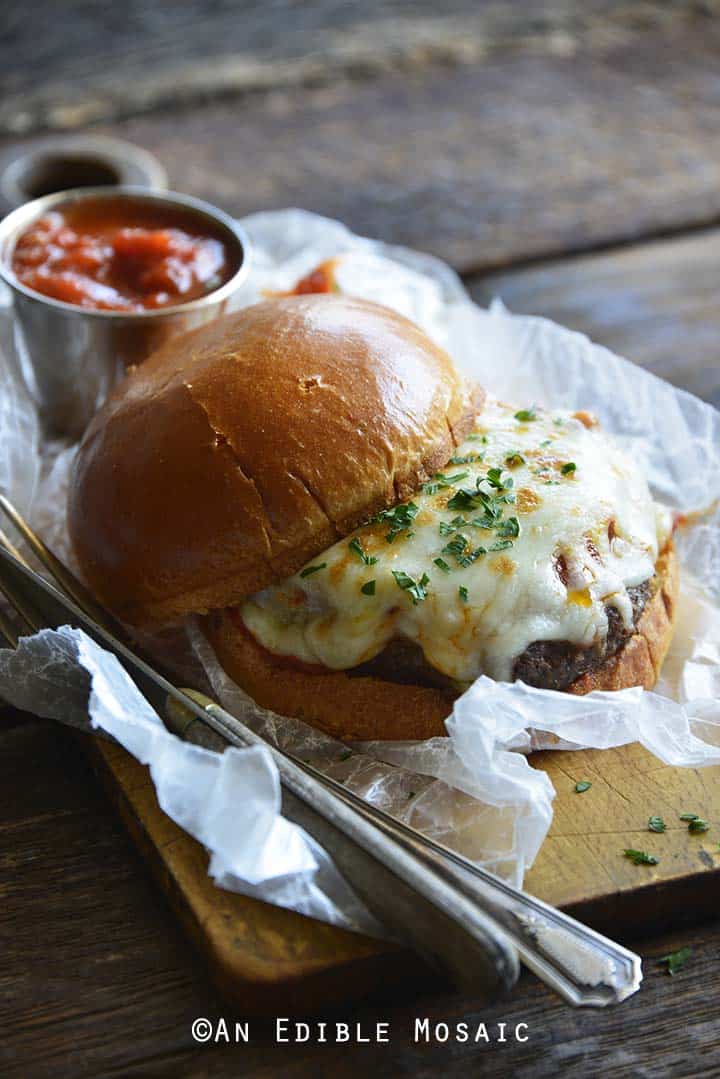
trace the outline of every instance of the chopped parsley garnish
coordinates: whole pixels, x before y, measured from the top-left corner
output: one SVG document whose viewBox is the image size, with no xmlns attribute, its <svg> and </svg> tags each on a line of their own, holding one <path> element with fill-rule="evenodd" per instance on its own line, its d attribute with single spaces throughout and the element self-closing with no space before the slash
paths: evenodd
<svg viewBox="0 0 720 1079">
<path fill-rule="evenodd" d="M 466 471 L 451 476 L 447 476 L 442 473 L 436 473 L 431 481 L 429 481 L 422 486 L 423 493 L 430 495 L 436 494 L 439 490 L 450 488 L 468 477 L 469 473 Z"/>
<path fill-rule="evenodd" d="M 424 572 L 418 581 L 403 571 L 392 571 L 393 576 L 399 588 L 407 592 L 410 596 L 414 606 L 426 599 L 427 595 L 427 586 L 430 580 Z"/>
<path fill-rule="evenodd" d="M 696 818 L 688 823 L 688 831 L 692 834 L 700 834 L 708 831 L 710 826 L 708 822 L 696 816 Z"/>
<path fill-rule="evenodd" d="M 578 781 L 575 785 L 575 789 L 574 787 L 576 793 L 584 793 L 592 787 L 592 782 L 583 780 L 585 781 Z"/>
<path fill-rule="evenodd" d="M 647 852 L 633 849 L 625 849 L 623 852 L 625 856 L 631 860 L 634 865 L 655 865 L 659 864 L 659 859 Z"/>
<path fill-rule="evenodd" d="M 370 520 L 374 523 L 389 522 L 389 530 L 385 536 L 387 543 L 392 543 L 398 535 L 404 532 L 408 532 L 414 520 L 419 510 L 418 506 L 412 502 L 396 505 L 391 509 L 383 510 Z"/>
<path fill-rule="evenodd" d="M 478 546 L 471 552 L 466 552 L 463 556 L 458 558 L 458 561 L 461 566 L 466 567 L 470 565 L 480 557 L 487 553 L 487 549 L 483 546 Z"/>
<path fill-rule="evenodd" d="M 356 537 L 349 542 L 348 546 L 351 551 L 358 556 L 364 565 L 369 566 L 376 564 L 378 560 L 377 557 L 372 556 L 368 556 L 365 552 L 359 539 Z"/>
<path fill-rule="evenodd" d="M 655 833 L 662 833 L 666 831 L 666 824 L 661 816 L 651 816 L 648 820 L 648 830 Z"/>
<path fill-rule="evenodd" d="M 686 946 L 674 952 L 659 958 L 659 963 L 667 963 L 667 973 L 672 976 L 683 967 L 692 954 L 692 949 Z"/>
<path fill-rule="evenodd" d="M 450 463 L 457 465 L 472 463 L 482 460 L 482 455 L 474 454 L 468 454 L 466 455 L 455 455 L 450 459 Z"/>
<path fill-rule="evenodd" d="M 518 451 L 512 451 L 505 456 L 505 467 L 512 468 L 518 467 L 526 463 L 524 456 Z"/>
<path fill-rule="evenodd" d="M 447 508 L 451 510 L 460 510 L 473 509 L 477 508 L 477 493 L 461 487 L 452 497 L 447 504 Z"/>
<path fill-rule="evenodd" d="M 456 558 L 461 556 L 468 546 L 468 539 L 463 535 L 459 533 L 442 549 L 442 554 L 449 554 L 455 556 Z"/>
<path fill-rule="evenodd" d="M 302 570 L 300 571 L 299 575 L 301 578 L 305 578 L 317 572 L 326 568 L 327 563 L 323 562 L 324 563 L 307 566 Z"/>
<path fill-rule="evenodd" d="M 461 601 L 465 603 L 468 601 L 468 591 L 466 587 L 461 584 L 458 588 L 458 594 Z"/>
<path fill-rule="evenodd" d="M 451 568 L 445 560 L 440 557 L 433 559 L 435 565 L 444 572 L 447 573 L 451 572 Z"/>
<path fill-rule="evenodd" d="M 499 502 L 514 502 L 514 496 L 509 493 L 513 485 L 513 479 L 510 475 L 503 478 L 501 468 L 490 468 L 485 477 L 478 477 L 475 490 L 461 487 L 447 503 L 447 508 L 451 510 L 456 509 L 461 510 L 487 508 Z M 482 491 L 481 484 L 485 482 L 489 483 L 493 490 L 492 492 Z"/>
<path fill-rule="evenodd" d="M 517 517 L 513 516 L 502 521 L 498 526 L 497 531 L 497 535 L 502 538 L 518 538 L 520 531 L 519 523 Z"/>
<path fill-rule="evenodd" d="M 364 595 L 369 596 L 374 596 L 376 589 L 376 582 L 373 578 L 373 580 L 368 581 L 361 586 L 361 591 Z"/>
<path fill-rule="evenodd" d="M 441 521 L 439 527 L 439 531 L 442 536 L 449 535 L 455 532 L 458 528 L 467 526 L 468 522 L 467 519 L 461 516 L 457 516 L 449 522 Z"/>
<path fill-rule="evenodd" d="M 488 440 L 486 435 L 481 435 L 476 433 L 472 433 L 466 436 L 466 441 L 479 441 L 486 444 Z"/>
<path fill-rule="evenodd" d="M 502 469 L 498 467 L 494 467 L 489 469 L 485 478 L 490 485 L 495 489 L 499 491 L 505 491 L 510 489 L 513 485 L 513 481 L 512 477 L 506 477 L 503 481 L 502 474 Z M 482 483 L 482 480 L 477 481 Z"/>
<path fill-rule="evenodd" d="M 575 462 L 566 462 L 561 468 L 561 475 L 569 475 L 575 472 L 577 467 Z"/>
<path fill-rule="evenodd" d="M 699 815 L 694 813 L 684 813 L 679 816 L 679 819 L 683 821 L 688 822 L 694 821 L 699 819 Z"/>
<path fill-rule="evenodd" d="M 521 422 L 529 422 L 537 420 L 537 414 L 534 406 L 529 409 L 520 410 L 513 415 L 515 419 Z"/>
<path fill-rule="evenodd" d="M 495 506 L 491 503 L 488 503 L 482 516 L 475 518 L 471 521 L 472 526 L 481 529 L 489 530 L 497 527 L 502 519 L 503 510 L 501 506 Z"/>
<path fill-rule="evenodd" d="M 504 504 L 513 504 L 515 497 L 511 490 L 514 481 L 510 475 L 503 475 L 502 468 L 494 467 L 489 469 L 486 475 L 477 478 L 475 489 L 460 488 L 447 503 L 447 509 L 482 510 L 481 515 L 469 521 L 472 526 L 484 530 L 496 530 L 499 540 L 487 548 L 482 545 L 471 552 L 467 550 L 469 545 L 466 537 L 459 534 L 443 549 L 442 554 L 453 554 L 461 565 L 466 566 L 490 551 L 507 549 L 520 534 L 519 522 L 515 516 L 504 519 Z M 458 527 L 468 525 L 466 519 L 461 516 L 448 523 L 443 522 L 440 527 L 441 535 L 451 534 Z M 491 491 L 481 489 L 484 482 L 490 485 Z"/>
<path fill-rule="evenodd" d="M 464 535 L 458 533 L 453 540 L 444 547 L 442 553 L 453 555 L 460 566 L 465 567 L 469 566 L 479 557 L 487 553 L 486 547 L 479 546 L 473 550 L 469 550 L 469 543 L 467 539 Z"/>
</svg>

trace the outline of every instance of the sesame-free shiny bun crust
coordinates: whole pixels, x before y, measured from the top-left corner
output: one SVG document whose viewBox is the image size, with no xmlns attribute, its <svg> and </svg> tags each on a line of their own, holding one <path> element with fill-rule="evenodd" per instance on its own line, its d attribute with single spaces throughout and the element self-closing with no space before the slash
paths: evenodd
<svg viewBox="0 0 720 1079">
<path fill-rule="evenodd" d="M 290 574 L 381 508 L 403 501 L 451 457 L 455 445 L 468 433 L 482 404 L 482 392 L 468 388 L 447 355 L 410 321 L 379 305 L 337 296 L 312 295 L 271 299 L 170 341 L 126 378 L 89 427 L 79 451 L 69 496 L 69 528 L 82 571 L 96 595 L 121 617 L 136 624 L 175 621 L 190 613 L 228 606 Z"/>
</svg>

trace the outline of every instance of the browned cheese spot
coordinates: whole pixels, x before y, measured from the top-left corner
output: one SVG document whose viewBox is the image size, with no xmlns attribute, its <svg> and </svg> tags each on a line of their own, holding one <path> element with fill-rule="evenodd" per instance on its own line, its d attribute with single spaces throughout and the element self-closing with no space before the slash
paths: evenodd
<svg viewBox="0 0 720 1079">
<path fill-rule="evenodd" d="M 517 567 L 516 562 L 503 553 L 491 562 L 491 567 L 494 572 L 503 576 L 511 576 L 515 571 Z"/>
<path fill-rule="evenodd" d="M 533 512 L 542 503 L 542 498 L 538 493 L 527 487 L 522 487 L 517 491 L 516 500 L 516 509 L 519 514 L 525 514 Z"/>
</svg>

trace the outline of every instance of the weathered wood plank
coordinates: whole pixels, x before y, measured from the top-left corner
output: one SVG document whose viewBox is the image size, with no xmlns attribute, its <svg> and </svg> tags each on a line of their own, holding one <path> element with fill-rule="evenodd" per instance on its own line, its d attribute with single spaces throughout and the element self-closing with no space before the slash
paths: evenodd
<svg viewBox="0 0 720 1079">
<path fill-rule="evenodd" d="M 147 1060 L 161 1047 L 166 1052 L 189 1046 L 185 1018 L 218 1002 L 161 893 L 153 885 L 116 816 L 69 733 L 49 722 L 5 723 L 0 722 L 0 963 L 0 1071 L 4 1076 L 105 1075 L 115 1066 Z"/>
<path fill-rule="evenodd" d="M 245 0 L 241 8 L 232 0 L 178 2 L 155 5 L 138 0 L 125 0 L 120 16 L 116 5 L 106 0 L 89 4 L 81 0 L 64 0 L 61 18 L 52 0 L 38 0 L 30 7 L 19 0 L 5 0 L 0 40 L 3 50 L 0 72 L 0 130 L 20 132 L 43 128 L 65 129 L 94 120 L 107 119 L 219 95 L 229 95 L 280 86 L 333 81 L 339 77 L 368 78 L 385 71 L 422 68 L 431 63 L 473 64 L 494 52 L 525 49 L 552 55 L 584 48 L 600 50 L 618 42 L 637 42 L 650 31 L 668 32 L 707 23 L 709 12 L 690 0 L 661 3 L 656 0 L 588 0 L 580 6 L 563 0 L 527 0 L 520 6 L 495 1 L 449 0 L 440 7 L 431 0 L 366 0 L 362 5 L 324 0 L 308 5 L 286 0 Z"/>
<path fill-rule="evenodd" d="M 318 1012 L 340 1000 L 346 1002 L 364 997 L 380 982 L 399 986 L 431 979 L 428 971 L 415 956 L 381 941 L 373 940 L 216 887 L 207 874 L 207 855 L 201 845 L 184 832 L 160 810 L 148 771 L 117 745 L 84 740 L 84 749 L 96 764 L 114 803 L 118 806 L 131 833 L 200 953 L 205 957 L 210 974 L 227 999 L 247 1015 L 271 1015 L 279 1009 L 284 1013 Z"/>
<path fill-rule="evenodd" d="M 720 213 L 720 113 L 716 73 L 720 20 L 646 35 L 632 45 L 611 41 L 603 50 L 549 57 L 526 51 L 491 56 L 481 64 L 387 76 L 368 82 L 342 82 L 326 87 L 276 91 L 256 97 L 131 119 L 100 128 L 135 141 L 157 153 L 167 166 L 173 187 L 203 196 L 238 214 L 295 204 L 345 220 L 356 231 L 432 251 L 464 271 L 488 270 L 526 259 L 583 250 L 715 221 Z"/>
<path fill-rule="evenodd" d="M 533 766 L 547 771 L 557 792 L 551 829 L 524 884 L 528 891 L 557 906 L 571 910 L 596 928 L 626 936 L 651 928 L 657 932 L 688 921 L 700 921 L 720 909 L 720 769 L 675 769 L 664 764 L 638 744 L 609 749 L 538 753 L 531 758 Z M 656 866 L 636 866 L 622 854 L 625 849 L 645 850 L 659 859 Z M 691 811 L 711 824 L 707 833 L 692 835 L 680 816 Z M 650 833 L 647 822 L 651 816 L 662 816 L 667 830 L 662 834 Z M 583 779 L 593 784 L 584 794 L 575 792 L 575 784 Z"/>
<path fill-rule="evenodd" d="M 632 1001 L 603 1013 L 567 1009 L 531 977 L 524 977 L 511 999 L 488 1004 L 441 990 L 398 996 L 379 984 L 365 1005 L 326 1010 L 322 1017 L 362 1023 L 366 1028 L 381 1018 L 391 1022 L 390 1045 L 277 1045 L 272 1026 L 252 1019 L 250 1045 L 194 1046 L 189 1025 L 197 1015 L 243 1020 L 244 1012 L 217 999 L 158 891 L 152 887 L 70 735 L 51 724 L 36 721 L 0 728 L 0 893 L 0 943 L 3 959 L 0 975 L 0 1070 L 8 1079 L 62 1075 L 187 1076 L 336 1074 L 341 1075 L 464 1075 L 553 1077 L 581 1066 L 612 1076 L 643 1074 L 660 1077 L 694 1073 L 688 1062 L 701 1056 L 705 1075 L 720 1068 L 720 1035 L 715 1021 L 720 995 L 720 923 L 669 934 L 638 947 L 646 955 L 644 988 Z M 528 1043 L 414 1043 L 412 1027 L 417 1016 L 439 1022 L 485 1024 L 528 1022 Z M 655 959 L 686 943 L 695 949 L 687 969 L 671 980 Z"/>
<path fill-rule="evenodd" d="M 720 407 L 720 306 L 718 302 L 718 281 L 720 277 L 720 230 L 712 229 L 678 239 L 642 245 L 608 253 L 535 266 L 523 270 L 471 279 L 467 283 L 472 296 L 483 305 L 498 295 L 513 312 L 542 315 L 588 334 L 591 338 Z"/>
</svg>

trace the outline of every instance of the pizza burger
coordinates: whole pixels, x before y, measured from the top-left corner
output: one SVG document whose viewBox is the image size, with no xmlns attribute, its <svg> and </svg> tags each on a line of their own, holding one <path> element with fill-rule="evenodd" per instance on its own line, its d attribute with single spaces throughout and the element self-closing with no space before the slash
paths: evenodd
<svg viewBox="0 0 720 1079">
<path fill-rule="evenodd" d="M 653 501 L 640 466 L 601 431 L 591 414 L 498 401 L 464 380 L 447 355 L 410 321 L 377 304 L 325 294 L 276 297 L 170 341 L 125 380 L 89 427 L 79 451 L 69 494 L 69 527 L 83 575 L 97 596 L 125 622 L 153 626 L 196 615 L 227 673 L 259 704 L 347 739 L 422 738 L 442 733 L 454 700 L 480 675 L 573 693 L 654 684 L 671 638 L 678 583 L 670 512 Z"/>
</svg>

